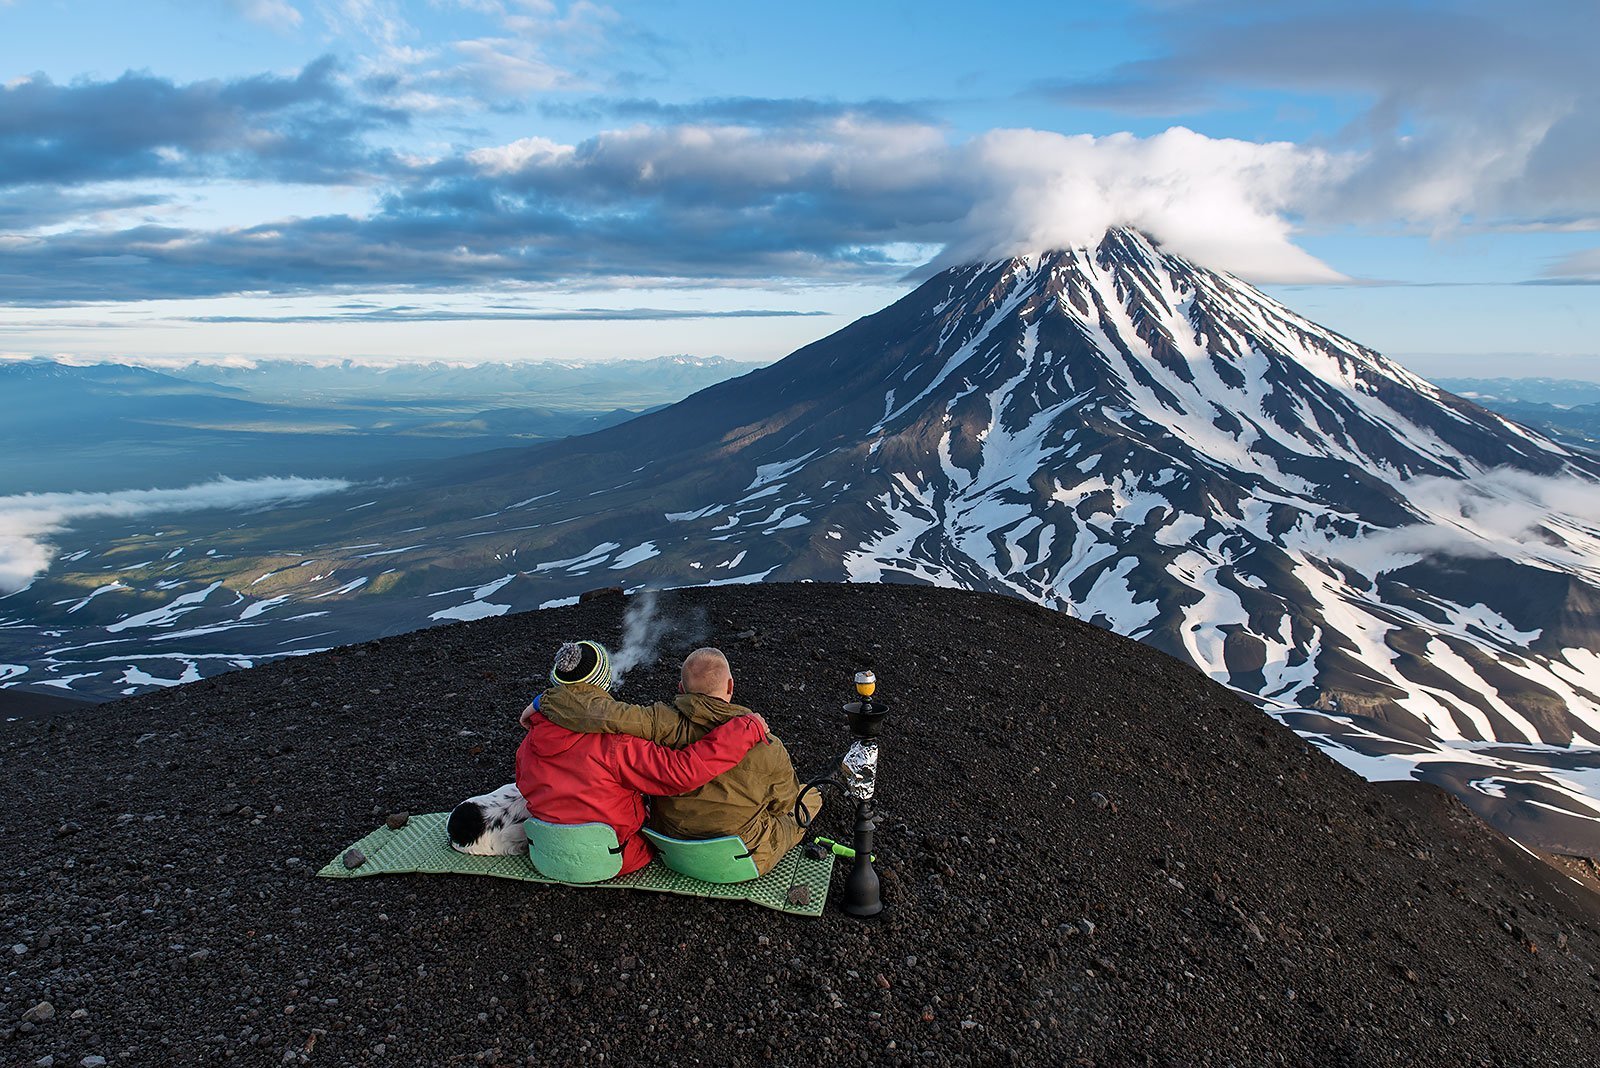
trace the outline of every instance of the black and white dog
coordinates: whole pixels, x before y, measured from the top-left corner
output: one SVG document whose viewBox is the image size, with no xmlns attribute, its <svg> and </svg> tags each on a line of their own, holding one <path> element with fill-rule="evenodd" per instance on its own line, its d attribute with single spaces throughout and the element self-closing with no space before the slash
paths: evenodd
<svg viewBox="0 0 1600 1068">
<path fill-rule="evenodd" d="M 514 781 L 492 792 L 470 798 L 455 807 L 446 825 L 452 848 L 467 854 L 487 856 L 527 854 L 528 846 L 522 823 L 531 816 L 521 793 Z"/>
</svg>

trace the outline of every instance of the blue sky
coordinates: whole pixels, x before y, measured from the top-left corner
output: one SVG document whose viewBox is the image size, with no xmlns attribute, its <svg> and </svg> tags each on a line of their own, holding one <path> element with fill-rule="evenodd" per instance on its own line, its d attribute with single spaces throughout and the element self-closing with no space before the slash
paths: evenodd
<svg viewBox="0 0 1600 1068">
<path fill-rule="evenodd" d="M 0 0 L 0 353 L 185 359 L 264 356 L 480 359 L 644 357 L 679 352 L 772 360 L 901 295 L 918 267 L 1090 240 L 1108 224 L 1138 224 L 1177 251 L 1256 281 L 1297 309 L 1430 375 L 1552 374 L 1600 380 L 1600 90 L 1590 72 L 1600 48 L 1600 10 L 1591 2 L 1477 3 L 1178 0 L 1087 4 L 561 3 L 538 0 L 254 0 L 121 3 Z"/>
</svg>

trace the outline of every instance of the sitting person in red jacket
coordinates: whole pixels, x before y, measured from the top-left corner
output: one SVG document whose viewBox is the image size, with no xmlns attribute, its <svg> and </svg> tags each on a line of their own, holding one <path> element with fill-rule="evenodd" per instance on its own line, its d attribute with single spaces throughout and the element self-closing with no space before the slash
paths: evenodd
<svg viewBox="0 0 1600 1068">
<path fill-rule="evenodd" d="M 754 712 L 734 718 L 683 749 L 672 749 L 625 734 L 582 734 L 558 727 L 534 710 L 527 717 L 529 730 L 516 755 L 516 783 L 532 817 L 554 824 L 604 823 L 612 827 L 622 848 L 622 875 L 646 866 L 652 855 L 649 845 L 638 833 L 647 818 L 643 795 L 670 796 L 693 791 L 738 764 L 751 748 L 768 737 L 766 722 Z M 598 643 L 586 641 L 562 645 L 549 678 L 555 685 L 590 684 L 609 690 L 612 679 L 608 654 Z"/>
</svg>

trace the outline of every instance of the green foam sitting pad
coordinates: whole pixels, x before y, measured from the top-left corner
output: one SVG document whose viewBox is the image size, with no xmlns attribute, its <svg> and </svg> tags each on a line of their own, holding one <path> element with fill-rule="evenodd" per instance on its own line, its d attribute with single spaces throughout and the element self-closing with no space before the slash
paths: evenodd
<svg viewBox="0 0 1600 1068">
<path fill-rule="evenodd" d="M 760 874 L 749 850 L 739 836 L 729 836 L 700 840 L 687 840 L 670 837 L 644 827 L 641 832 L 658 850 L 661 861 L 672 870 L 708 883 L 727 884 L 741 883 L 758 878 Z"/>
<path fill-rule="evenodd" d="M 622 866 L 622 848 L 612 827 L 601 823 L 588 823 L 573 825 L 553 824 L 531 817 L 522 824 L 529 846 L 529 860 L 541 873 L 560 882 L 577 883 L 595 883 L 617 876 Z"/>
<path fill-rule="evenodd" d="M 744 900 L 788 914 L 817 917 L 823 912 L 835 859 L 830 852 L 817 861 L 806 857 L 798 844 L 764 877 L 736 884 L 713 884 L 670 870 L 658 857 L 643 869 L 600 882 L 568 884 L 541 874 L 525 856 L 472 856 L 452 849 L 446 832 L 447 812 L 415 815 L 398 831 L 383 825 L 342 851 L 317 873 L 320 877 L 345 878 L 412 873 L 476 875 L 585 888 L 632 889 L 729 900 Z M 350 848 L 359 849 L 366 859 L 353 870 L 346 867 L 343 860 Z M 790 901 L 790 886 L 804 888 L 799 901 Z"/>
</svg>

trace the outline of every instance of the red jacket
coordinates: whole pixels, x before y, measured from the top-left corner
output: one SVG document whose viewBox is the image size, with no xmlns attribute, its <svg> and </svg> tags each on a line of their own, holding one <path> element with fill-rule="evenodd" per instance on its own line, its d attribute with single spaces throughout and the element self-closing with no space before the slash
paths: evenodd
<svg viewBox="0 0 1600 1068">
<path fill-rule="evenodd" d="M 738 764 L 748 751 L 766 736 L 754 718 L 740 716 L 706 734 L 702 739 L 678 751 L 623 734 L 581 734 L 558 727 L 536 712 L 516 756 L 516 781 L 531 815 L 546 822 L 560 824 L 599 822 L 612 826 L 623 849 L 623 875 L 647 865 L 652 855 L 649 846 L 638 834 L 646 818 L 643 794 L 670 796 L 694 790 Z"/>
</svg>

